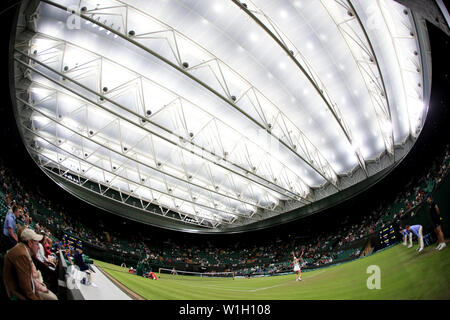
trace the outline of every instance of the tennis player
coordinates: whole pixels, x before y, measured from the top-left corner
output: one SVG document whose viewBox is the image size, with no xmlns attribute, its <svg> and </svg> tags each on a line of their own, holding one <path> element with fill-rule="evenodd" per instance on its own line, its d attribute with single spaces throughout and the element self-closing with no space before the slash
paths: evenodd
<svg viewBox="0 0 450 320">
<path fill-rule="evenodd" d="M 294 253 L 293 251 L 292 256 L 293 254 L 294 271 L 297 274 L 296 281 L 301 281 L 301 269 L 300 262 L 302 259 L 302 255 L 303 257 L 304 250 L 302 250 L 301 255 L 297 258 Z"/>
</svg>

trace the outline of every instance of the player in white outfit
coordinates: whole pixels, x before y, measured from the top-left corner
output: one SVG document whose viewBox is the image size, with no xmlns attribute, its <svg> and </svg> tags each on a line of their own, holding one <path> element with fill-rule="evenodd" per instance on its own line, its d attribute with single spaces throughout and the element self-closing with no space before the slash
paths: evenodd
<svg viewBox="0 0 450 320">
<path fill-rule="evenodd" d="M 293 257 L 294 271 L 297 274 L 296 281 L 301 281 L 301 269 L 300 262 L 302 258 L 304 251 L 302 250 L 300 257 L 297 258 L 294 253 L 294 252 L 292 253 Z"/>
</svg>

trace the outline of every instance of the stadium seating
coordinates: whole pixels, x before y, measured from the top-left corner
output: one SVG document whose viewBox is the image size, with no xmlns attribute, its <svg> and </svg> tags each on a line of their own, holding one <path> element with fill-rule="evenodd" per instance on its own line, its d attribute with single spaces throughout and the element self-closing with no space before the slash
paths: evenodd
<svg viewBox="0 0 450 320">
<path fill-rule="evenodd" d="M 92 255 L 87 251 L 90 256 L 120 265 L 122 263 L 135 267 L 145 258 L 150 257 L 150 263 L 146 263 L 146 268 L 171 268 L 176 265 L 183 266 L 202 266 L 204 271 L 232 269 L 244 274 L 255 273 L 274 274 L 272 273 L 292 271 L 291 252 L 298 252 L 303 245 L 306 249 L 303 257 L 307 267 L 314 268 L 356 258 L 355 252 L 364 250 L 368 239 L 385 226 L 399 221 L 399 217 L 414 210 L 416 214 L 409 222 L 420 223 L 429 231 L 430 223 L 427 219 L 426 206 L 422 206 L 424 195 L 432 190 L 444 205 L 448 202 L 444 193 L 448 191 L 448 183 L 441 189 L 442 181 L 446 180 L 450 161 L 448 146 L 445 155 L 442 159 L 437 159 L 433 169 L 398 195 L 396 200 L 371 212 L 362 213 L 360 220 L 350 224 L 344 224 L 336 228 L 335 232 L 331 232 L 318 238 L 314 235 L 307 239 L 284 239 L 278 243 L 270 239 L 259 244 L 253 243 L 218 248 L 207 245 L 189 245 L 163 241 L 147 243 L 138 237 L 120 233 L 109 227 L 108 232 L 112 241 L 108 242 L 104 232 L 93 225 L 74 219 L 72 215 L 62 211 L 48 201 L 37 196 L 13 179 L 13 175 L 5 168 L 5 174 L 0 175 L 0 216 L 2 222 L 8 210 L 5 200 L 6 193 L 28 208 L 32 221 L 29 225 L 34 228 L 37 222 L 54 242 L 59 242 L 63 233 L 68 233 L 83 240 L 92 249 Z"/>
</svg>

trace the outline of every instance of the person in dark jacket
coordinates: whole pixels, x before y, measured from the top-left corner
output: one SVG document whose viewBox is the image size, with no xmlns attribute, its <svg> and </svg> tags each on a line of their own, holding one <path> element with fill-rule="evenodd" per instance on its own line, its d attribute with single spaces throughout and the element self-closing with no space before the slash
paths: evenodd
<svg viewBox="0 0 450 320">
<path fill-rule="evenodd" d="M 430 215 L 433 225 L 437 238 L 438 242 L 438 246 L 435 248 L 440 251 L 446 247 L 446 245 L 444 235 L 442 231 L 441 224 L 442 218 L 440 214 L 440 210 L 438 205 L 437 204 L 432 198 L 431 194 L 427 194 L 426 200 L 430 207 L 429 209 Z"/>
</svg>

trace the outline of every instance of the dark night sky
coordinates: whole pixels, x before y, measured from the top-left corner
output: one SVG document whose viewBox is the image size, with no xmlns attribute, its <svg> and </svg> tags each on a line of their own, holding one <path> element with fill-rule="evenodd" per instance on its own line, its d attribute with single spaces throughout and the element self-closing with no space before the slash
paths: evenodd
<svg viewBox="0 0 450 320">
<path fill-rule="evenodd" d="M 431 163 L 436 156 L 441 155 L 444 147 L 449 141 L 450 132 L 449 119 L 450 88 L 449 37 L 432 25 L 428 24 L 432 56 L 433 73 L 431 100 L 428 116 L 421 135 L 412 150 L 406 158 L 389 176 L 367 191 L 331 209 L 308 218 L 286 225 L 275 227 L 270 230 L 271 234 L 298 232 L 305 232 L 305 226 L 310 225 L 312 229 L 322 229 L 333 228 L 334 221 L 342 219 L 346 215 L 352 216 L 361 212 L 360 208 L 364 208 L 378 205 L 381 199 L 385 200 L 394 199 L 396 195 L 409 180 L 413 176 L 418 176 L 430 167 Z M 0 157 L 8 166 L 15 171 L 19 179 L 38 188 L 47 198 L 61 202 L 65 208 L 77 208 L 71 213 L 83 216 L 89 215 L 91 220 L 105 219 L 109 214 L 83 203 L 60 188 L 42 173 L 26 151 L 20 138 L 13 114 L 10 100 L 8 66 L 8 40 L 14 8 L 3 11 L 16 1 L 2 1 L 0 7 L 0 22 L 3 32 L 1 52 L 3 56 L 0 67 L 2 102 L 0 106 L 0 133 L 3 140 Z M 113 223 L 117 226 L 131 230 L 140 229 L 147 234 L 151 234 L 156 237 L 189 238 L 193 241 L 202 240 L 205 236 L 182 234 L 178 232 L 169 231 L 146 226 L 138 226 L 128 221 L 125 226 L 120 218 L 113 218 Z M 255 238 L 267 236 L 267 231 L 257 231 L 242 235 L 233 235 L 234 238 L 248 237 Z M 220 236 L 218 240 L 227 240 L 229 236 Z M 324 216 L 328 224 L 323 226 Z"/>
</svg>

